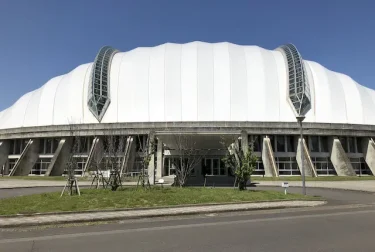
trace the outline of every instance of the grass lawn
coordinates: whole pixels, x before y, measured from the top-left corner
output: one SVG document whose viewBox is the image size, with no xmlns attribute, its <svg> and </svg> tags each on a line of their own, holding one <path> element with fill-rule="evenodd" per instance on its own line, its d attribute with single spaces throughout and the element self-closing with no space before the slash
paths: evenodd
<svg viewBox="0 0 375 252">
<path fill-rule="evenodd" d="M 147 207 L 168 206 L 173 206 L 191 204 L 214 203 L 241 202 L 246 202 L 276 200 L 314 199 L 314 197 L 292 194 L 283 195 L 283 193 L 271 191 L 240 191 L 230 188 L 164 188 L 154 187 L 150 190 L 138 188 L 127 188 L 114 192 L 108 190 L 98 189 L 100 190 L 90 189 L 82 190 L 81 196 L 64 196 L 60 198 L 60 193 L 48 193 L 17 197 L 0 200 L 0 215 L 7 215 L 37 213 L 61 211 L 73 211 L 88 210 Z"/>
<path fill-rule="evenodd" d="M 375 180 L 375 176 L 360 176 L 362 177 L 354 176 L 322 176 L 318 177 L 306 177 L 306 181 L 349 181 L 368 180 Z M 302 177 L 300 176 L 291 176 L 271 177 L 262 177 L 254 176 L 250 179 L 252 179 L 252 181 L 302 181 Z"/>
</svg>

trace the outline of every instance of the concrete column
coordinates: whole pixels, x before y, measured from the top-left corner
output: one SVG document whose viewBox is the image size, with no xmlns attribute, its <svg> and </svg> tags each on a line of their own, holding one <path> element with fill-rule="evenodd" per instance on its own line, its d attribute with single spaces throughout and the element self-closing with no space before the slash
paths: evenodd
<svg viewBox="0 0 375 252">
<path fill-rule="evenodd" d="M 133 145 L 133 137 L 130 137 L 130 136 L 126 138 L 125 145 L 123 160 L 122 161 L 120 171 L 121 176 L 127 172 L 127 169 L 130 157 L 132 145 Z"/>
<path fill-rule="evenodd" d="M 63 173 L 70 156 L 73 142 L 73 138 L 63 138 L 65 139 L 61 139 L 56 150 L 49 166 L 45 174 L 45 176 L 62 176 Z"/>
<path fill-rule="evenodd" d="M 84 167 L 83 174 L 85 174 L 88 170 L 94 157 L 95 157 L 98 146 L 99 146 L 98 143 L 103 141 L 98 137 L 95 137 L 93 140 L 91 147 L 91 148 L 88 155 L 87 160 Z"/>
<path fill-rule="evenodd" d="M 305 172 L 305 176 L 310 176 L 317 177 L 317 173 L 311 159 L 305 140 L 303 140 L 303 145 L 301 144 L 301 140 L 302 139 L 298 138 L 298 144 L 297 148 L 296 157 L 297 163 L 300 170 L 302 176 L 301 164 L 302 166 L 301 154 L 302 148 L 304 151 L 303 156 L 304 168 Z"/>
<path fill-rule="evenodd" d="M 30 172 L 32 168 L 35 164 L 39 157 L 39 146 L 40 140 L 38 139 L 30 139 L 28 143 L 21 154 L 21 155 L 14 167 L 10 175 L 11 176 L 27 176 Z"/>
<path fill-rule="evenodd" d="M 3 140 L 4 141 L 0 141 L 0 173 L 4 164 L 5 166 L 6 164 L 8 159 L 10 143 L 9 141 Z M 4 175 L 7 174 L 7 169 L 4 169 Z M 5 168 L 7 168 L 6 166 Z"/>
<path fill-rule="evenodd" d="M 248 135 L 246 131 L 241 131 L 241 144 L 243 152 L 246 153 L 248 150 L 249 146 L 248 139 Z"/>
<path fill-rule="evenodd" d="M 369 139 L 367 143 L 364 141 L 363 141 L 366 146 L 363 146 L 366 148 L 363 148 L 364 152 L 365 161 L 369 167 L 373 175 L 375 174 L 375 144 L 373 140 L 371 139 Z"/>
<path fill-rule="evenodd" d="M 339 139 L 337 138 L 331 138 L 332 143 L 331 150 L 331 161 L 335 169 L 338 176 L 356 176 L 356 174 L 351 164 L 351 163 L 344 150 Z"/>
<path fill-rule="evenodd" d="M 263 140 L 263 143 L 262 160 L 265 172 L 265 176 L 268 177 L 277 177 L 279 176 L 274 157 L 272 147 L 270 141 L 271 140 L 267 137 L 266 136 Z"/>
<path fill-rule="evenodd" d="M 4 175 L 9 175 L 9 170 L 10 166 L 9 162 L 6 162 L 5 164 Z"/>
<path fill-rule="evenodd" d="M 154 155 L 156 154 L 152 154 L 150 160 L 150 162 L 148 168 L 148 175 L 150 184 L 153 185 L 155 181 L 155 162 Z M 147 139 L 151 142 L 154 142 L 155 136 L 152 132 L 150 135 L 149 133 L 149 139 Z M 151 148 L 153 148 L 152 144 L 149 144 L 149 153 L 153 152 Z"/>
<path fill-rule="evenodd" d="M 133 142 L 130 147 L 129 156 L 127 163 L 125 164 L 124 173 L 127 173 L 133 170 L 137 153 L 136 150 L 136 142 L 135 137 L 133 141 Z"/>
<path fill-rule="evenodd" d="M 157 155 L 157 160 L 156 175 L 156 179 L 160 179 L 163 175 L 163 143 L 161 139 L 158 139 L 157 150 L 156 157 Z"/>
</svg>

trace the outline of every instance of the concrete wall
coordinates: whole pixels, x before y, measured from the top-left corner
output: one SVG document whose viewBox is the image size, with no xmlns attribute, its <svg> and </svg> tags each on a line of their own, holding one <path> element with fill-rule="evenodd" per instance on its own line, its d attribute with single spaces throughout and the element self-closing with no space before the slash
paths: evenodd
<svg viewBox="0 0 375 252">
<path fill-rule="evenodd" d="M 150 184 L 153 185 L 155 181 L 155 154 L 152 154 L 151 157 L 150 162 L 148 168 L 148 175 Z M 155 135 L 153 134 L 149 134 L 149 139 L 150 141 L 154 141 Z M 151 152 L 151 148 L 153 147 L 150 143 L 149 148 L 149 153 Z"/>
<path fill-rule="evenodd" d="M 45 176 L 61 176 L 63 173 L 70 156 L 70 154 L 72 147 L 73 142 L 73 138 L 63 138 L 65 139 L 61 139 L 52 159 L 50 165 L 49 165 L 46 173 Z"/>
<path fill-rule="evenodd" d="M 274 176 L 278 177 L 278 172 L 275 161 L 272 148 L 271 146 L 270 139 L 267 137 L 266 136 L 263 140 L 263 144 L 262 159 L 266 177 L 274 177 Z"/>
<path fill-rule="evenodd" d="M 249 145 L 248 139 L 248 135 L 246 131 L 241 131 L 241 146 L 244 153 L 246 153 L 248 151 Z"/>
<path fill-rule="evenodd" d="M 156 180 L 162 178 L 163 174 L 163 168 L 164 170 L 163 163 L 163 143 L 161 139 L 159 139 L 158 142 L 157 147 L 157 151 L 156 155 L 157 159 L 156 176 Z"/>
<path fill-rule="evenodd" d="M 182 133 L 205 133 L 222 135 L 223 134 L 239 134 L 242 129 L 255 135 L 279 134 L 294 135 L 299 135 L 299 130 L 295 122 L 154 122 L 144 123 L 121 123 L 105 124 L 101 123 L 91 124 L 81 124 L 76 126 L 77 131 L 79 131 L 80 136 L 93 136 L 106 135 L 110 133 L 116 135 L 128 135 L 147 134 L 151 131 L 154 131 L 156 135 Z M 375 125 L 363 125 L 320 123 L 314 123 L 304 122 L 304 132 L 306 135 L 347 136 L 357 136 L 366 137 L 374 135 L 375 131 Z M 0 130 L 0 139 L 13 139 L 43 137 L 64 137 L 71 136 L 71 127 L 68 125 L 49 125 L 51 126 L 28 127 Z"/>
<path fill-rule="evenodd" d="M 305 140 L 303 140 L 303 145 L 301 144 L 301 140 L 299 137 L 298 142 L 296 156 L 297 163 L 300 170 L 302 176 L 302 171 L 301 167 L 302 167 L 301 153 L 302 149 L 304 150 L 303 155 L 303 162 L 304 166 L 305 176 L 311 176 L 316 177 L 317 175 L 317 173 L 311 159 Z"/>
<path fill-rule="evenodd" d="M 8 159 L 9 151 L 9 141 L 5 141 L 0 141 L 0 173 L 2 172 L 1 170 L 3 166 L 4 165 L 5 165 Z M 7 167 L 4 170 L 4 175 L 8 173 L 7 170 L 8 170 Z"/>
<path fill-rule="evenodd" d="M 35 164 L 39 157 L 39 146 L 40 140 L 38 139 L 31 139 L 27 145 L 26 146 L 11 173 L 10 176 L 27 176 L 30 172 L 32 168 Z"/>
<path fill-rule="evenodd" d="M 367 141 L 363 141 L 365 146 L 364 147 L 366 148 L 363 148 L 364 152 L 364 154 L 365 160 L 371 171 L 374 176 L 375 172 L 375 144 L 373 140 L 371 139 L 370 139 L 366 142 Z"/>
<path fill-rule="evenodd" d="M 337 138 L 331 137 L 329 141 L 332 143 L 331 146 L 330 150 L 331 154 L 331 161 L 335 169 L 338 176 L 356 176 L 356 174 L 351 164 L 351 163 L 344 150 L 339 139 Z"/>
</svg>

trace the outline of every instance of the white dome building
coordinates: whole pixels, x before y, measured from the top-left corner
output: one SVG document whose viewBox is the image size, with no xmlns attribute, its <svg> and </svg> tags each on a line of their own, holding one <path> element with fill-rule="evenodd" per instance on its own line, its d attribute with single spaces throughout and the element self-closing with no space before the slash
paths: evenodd
<svg viewBox="0 0 375 252">
<path fill-rule="evenodd" d="M 80 65 L 69 73 L 53 78 L 38 89 L 24 95 L 13 105 L 0 113 L 0 165 L 7 174 L 14 175 L 39 174 L 61 175 L 64 169 L 63 147 L 73 135 L 85 136 L 90 143 L 108 134 L 132 136 L 142 134 L 151 135 L 159 139 L 155 165 L 156 174 L 152 174 L 154 168 L 150 168 L 151 177 L 165 177 L 173 174 L 173 151 L 167 151 L 170 136 L 174 134 L 198 134 L 199 143 L 211 150 L 209 163 L 212 176 L 224 177 L 229 174 L 225 169 L 224 174 L 215 160 L 224 155 L 218 151 L 211 153 L 213 149 L 220 149 L 218 139 L 224 135 L 239 135 L 246 146 L 253 141 L 259 160 L 256 174 L 271 176 L 300 174 L 298 163 L 302 163 L 298 156 L 300 149 L 295 107 L 303 103 L 310 109 L 302 112 L 306 115 L 304 126 L 307 135 L 305 147 L 308 154 L 305 159 L 307 175 L 317 176 L 330 174 L 353 175 L 360 173 L 372 174 L 375 167 L 375 146 L 371 139 L 375 131 L 375 91 L 360 85 L 348 76 L 328 70 L 316 62 L 302 60 L 296 48 L 292 44 L 272 50 L 268 50 L 255 46 L 245 46 L 228 43 L 213 43 L 193 42 L 185 44 L 167 44 L 146 48 L 137 48 L 128 52 L 121 52 L 109 47 L 103 47 L 93 63 Z M 88 144 L 86 156 L 82 155 L 82 171 L 90 167 L 90 153 L 94 151 L 95 144 Z M 137 172 L 133 164 L 129 164 L 129 171 Z M 198 166 L 194 171 L 197 178 L 200 174 Z M 293 94 L 296 100 L 291 101 Z"/>
</svg>

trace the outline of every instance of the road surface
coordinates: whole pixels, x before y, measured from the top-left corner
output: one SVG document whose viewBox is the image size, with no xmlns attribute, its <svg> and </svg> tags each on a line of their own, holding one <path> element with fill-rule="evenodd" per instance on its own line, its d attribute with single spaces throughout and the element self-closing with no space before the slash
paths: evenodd
<svg viewBox="0 0 375 252">
<path fill-rule="evenodd" d="M 68 227 L 59 227 L 23 230 L 4 230 L 0 232 L 0 251 L 78 251 L 82 252 L 105 251 L 182 251 L 275 251 L 365 251 L 375 251 L 374 239 L 375 221 L 375 194 L 336 190 L 318 189 L 310 189 L 309 194 L 324 195 L 330 203 L 325 206 L 312 208 L 272 210 L 234 213 L 228 213 L 153 219 L 131 220 L 99 225 Z M 261 188 L 271 190 L 280 190 L 277 188 Z M 291 192 L 300 188 L 290 188 Z"/>
</svg>

